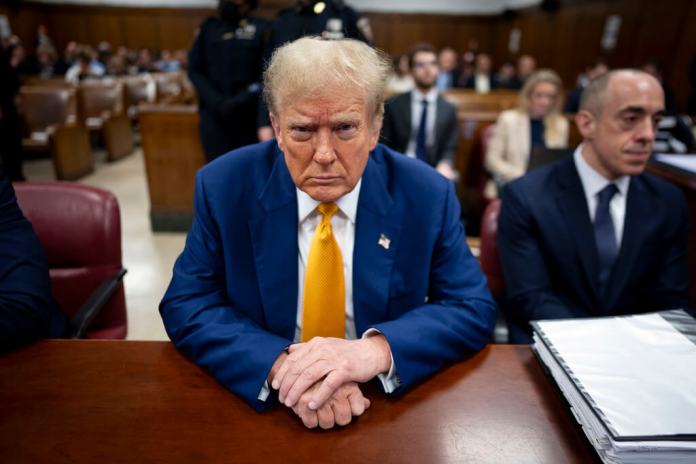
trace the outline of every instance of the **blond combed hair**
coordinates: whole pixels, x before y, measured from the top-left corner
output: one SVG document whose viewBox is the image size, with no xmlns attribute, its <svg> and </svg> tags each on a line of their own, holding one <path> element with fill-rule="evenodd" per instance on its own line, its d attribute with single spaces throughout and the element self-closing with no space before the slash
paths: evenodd
<svg viewBox="0 0 696 464">
<path fill-rule="evenodd" d="M 264 96 L 270 112 L 277 116 L 281 110 L 298 98 L 329 98 L 356 92 L 364 97 L 371 117 L 381 119 L 384 112 L 384 92 L 387 79 L 391 71 L 391 61 L 386 54 L 359 41 L 351 39 L 327 40 L 317 37 L 305 37 L 284 45 L 275 51 L 264 73 Z"/>
<path fill-rule="evenodd" d="M 541 69 L 530 75 L 526 80 L 519 94 L 519 108 L 528 113 L 529 107 L 529 98 L 533 90 L 539 83 L 546 82 L 555 86 L 557 90 L 557 95 L 553 106 L 550 112 L 550 115 L 556 115 L 562 113 L 563 95 L 563 84 L 561 79 L 555 71 L 548 69 Z"/>
</svg>

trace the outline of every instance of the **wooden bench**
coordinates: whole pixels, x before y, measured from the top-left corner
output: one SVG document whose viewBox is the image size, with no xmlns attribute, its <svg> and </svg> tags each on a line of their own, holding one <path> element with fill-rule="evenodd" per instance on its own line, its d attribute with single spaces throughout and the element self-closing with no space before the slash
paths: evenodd
<svg viewBox="0 0 696 464">
<path fill-rule="evenodd" d="M 35 86 L 22 86 L 20 90 L 23 131 L 22 147 L 28 151 L 49 151 L 54 167 L 56 178 L 62 180 L 74 180 L 92 172 L 94 168 L 87 129 L 80 124 L 76 116 L 76 93 L 74 89 L 57 87 L 43 87 Z"/>
<path fill-rule="evenodd" d="M 87 129 L 101 133 L 104 139 L 108 161 L 114 161 L 120 159 L 132 153 L 134 146 L 133 133 L 130 121 L 124 108 L 123 84 L 116 80 L 103 80 L 99 81 L 88 81 L 80 83 L 78 87 L 78 116 Z"/>
<path fill-rule="evenodd" d="M 151 208 L 150 213 L 152 231 L 188 231 L 193 217 L 193 198 L 195 183 L 195 172 L 205 164 L 199 132 L 199 119 L 197 107 L 192 105 L 163 105 L 141 104 L 139 108 L 139 116 L 141 135 L 141 141 L 145 162 Z"/>
<path fill-rule="evenodd" d="M 473 90 L 459 89 L 451 89 L 441 94 L 444 98 L 456 106 L 458 113 L 489 113 L 493 112 L 498 113 L 502 111 L 516 107 L 519 101 L 518 92 L 506 90 L 497 90 L 484 94 L 477 93 Z"/>
</svg>

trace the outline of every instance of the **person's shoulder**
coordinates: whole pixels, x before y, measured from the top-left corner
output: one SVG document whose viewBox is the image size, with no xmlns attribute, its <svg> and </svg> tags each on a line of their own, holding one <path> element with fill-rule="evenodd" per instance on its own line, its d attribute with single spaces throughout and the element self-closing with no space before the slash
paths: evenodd
<svg viewBox="0 0 696 464">
<path fill-rule="evenodd" d="M 684 195 L 681 189 L 675 185 L 657 176 L 644 171 L 643 173 L 635 177 L 634 179 L 638 184 L 667 205 L 672 205 L 679 204 L 684 201 Z"/>
<path fill-rule="evenodd" d="M 397 103 L 397 105 L 406 101 L 410 102 L 411 96 L 412 91 L 408 91 L 401 93 L 397 94 L 390 97 L 385 101 L 385 105 L 388 106 L 392 106 Z"/>
<path fill-rule="evenodd" d="M 456 112 L 457 108 L 454 104 L 445 98 L 442 94 L 438 94 L 437 99 L 437 105 L 441 105 L 449 110 Z"/>
<path fill-rule="evenodd" d="M 535 201 L 540 203 L 554 196 L 549 193 L 556 185 L 559 179 L 565 179 L 574 168 L 574 165 L 571 154 L 563 159 L 537 168 L 530 171 L 524 175 L 510 182 L 503 187 L 503 196 L 508 195 L 524 196 L 530 198 L 535 198 Z"/>
<path fill-rule="evenodd" d="M 220 18 L 216 16 L 208 16 L 202 21 L 200 28 L 201 32 L 206 31 L 210 29 L 216 29 L 224 24 Z"/>
</svg>

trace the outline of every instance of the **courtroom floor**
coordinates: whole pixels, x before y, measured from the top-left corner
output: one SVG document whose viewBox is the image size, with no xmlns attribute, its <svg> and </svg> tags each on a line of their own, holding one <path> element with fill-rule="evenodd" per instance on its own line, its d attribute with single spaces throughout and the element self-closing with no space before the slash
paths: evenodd
<svg viewBox="0 0 696 464">
<path fill-rule="evenodd" d="M 183 248 L 186 233 L 154 233 L 150 230 L 149 217 L 149 202 L 142 150 L 138 148 L 132 155 L 113 163 L 106 163 L 104 153 L 95 153 L 95 172 L 79 180 L 79 182 L 108 190 L 114 193 L 118 200 L 121 212 L 123 262 L 128 271 L 124 280 L 128 317 L 128 339 L 137 340 L 168 340 L 158 312 L 158 304 L 170 280 L 173 263 Z M 24 170 L 25 175 L 30 181 L 55 179 L 50 159 L 26 160 Z"/>
</svg>

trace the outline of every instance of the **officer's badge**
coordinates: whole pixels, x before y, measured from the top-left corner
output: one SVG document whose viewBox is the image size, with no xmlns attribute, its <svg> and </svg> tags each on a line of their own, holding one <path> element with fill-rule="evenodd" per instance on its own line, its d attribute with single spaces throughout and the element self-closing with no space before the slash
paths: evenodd
<svg viewBox="0 0 696 464">
<path fill-rule="evenodd" d="M 343 31 L 343 23 L 342 19 L 338 18 L 328 18 L 326 25 L 326 30 L 322 33 L 322 37 L 326 39 L 336 40 L 345 38 Z"/>
</svg>

